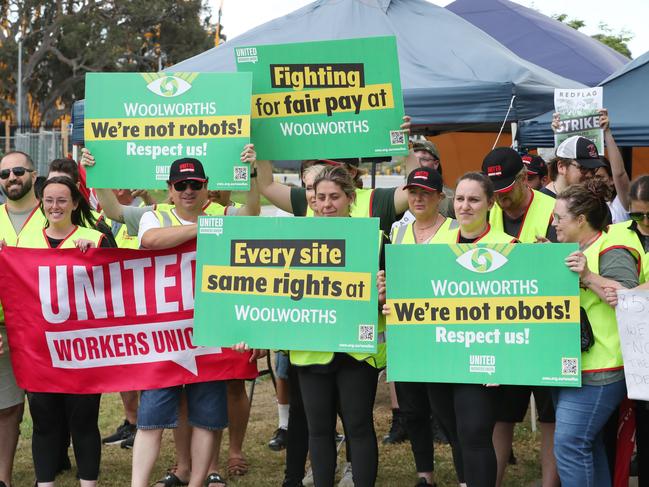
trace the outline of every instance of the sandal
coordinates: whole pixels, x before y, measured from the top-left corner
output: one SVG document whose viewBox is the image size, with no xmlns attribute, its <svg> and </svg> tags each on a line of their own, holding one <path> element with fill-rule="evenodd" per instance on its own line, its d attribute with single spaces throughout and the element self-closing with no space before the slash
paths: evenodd
<svg viewBox="0 0 649 487">
<path fill-rule="evenodd" d="M 167 472 L 164 477 L 156 482 L 153 486 L 174 487 L 180 487 L 187 486 L 188 482 L 183 481 L 177 476 L 172 472 Z"/>
<path fill-rule="evenodd" d="M 242 476 L 248 473 L 249 465 L 245 458 L 241 457 L 232 457 L 228 459 L 228 476 Z"/>
<path fill-rule="evenodd" d="M 225 487 L 227 484 L 225 480 L 221 477 L 219 473 L 215 472 L 211 472 L 207 477 L 205 481 L 205 487 L 211 487 L 211 484 L 217 484 L 220 486 Z"/>
</svg>

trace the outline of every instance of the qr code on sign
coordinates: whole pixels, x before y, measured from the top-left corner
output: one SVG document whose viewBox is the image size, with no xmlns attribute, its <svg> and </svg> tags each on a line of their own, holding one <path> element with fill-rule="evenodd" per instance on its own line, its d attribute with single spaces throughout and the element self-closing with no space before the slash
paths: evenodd
<svg viewBox="0 0 649 487">
<path fill-rule="evenodd" d="M 563 357 L 562 360 L 562 375 L 578 375 L 578 358 L 567 358 Z"/>
<path fill-rule="evenodd" d="M 248 172 L 249 168 L 246 166 L 235 166 L 234 169 L 234 180 L 237 181 L 247 181 L 249 177 L 249 173 Z"/>
<path fill-rule="evenodd" d="M 360 325 L 359 326 L 359 331 L 358 340 L 361 341 L 373 341 L 374 339 L 374 325 L 366 325 L 362 324 Z"/>
<path fill-rule="evenodd" d="M 396 131 L 390 131 L 390 135 L 391 145 L 398 145 L 405 144 L 405 134 L 403 131 L 399 130 L 394 130 Z"/>
</svg>

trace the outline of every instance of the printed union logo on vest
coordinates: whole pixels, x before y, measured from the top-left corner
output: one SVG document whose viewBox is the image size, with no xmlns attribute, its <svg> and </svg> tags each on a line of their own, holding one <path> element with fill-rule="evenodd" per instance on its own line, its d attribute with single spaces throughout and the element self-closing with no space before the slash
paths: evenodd
<svg viewBox="0 0 649 487">
<path fill-rule="evenodd" d="M 491 272 L 503 266 L 508 260 L 504 255 L 490 248 L 476 248 L 468 251 L 459 256 L 456 261 L 465 268 L 473 272 L 480 273 L 486 273 Z"/>
<path fill-rule="evenodd" d="M 199 220 L 199 234 L 213 234 L 219 236 L 223 234 L 223 218 L 219 217 L 201 217 Z"/>
</svg>

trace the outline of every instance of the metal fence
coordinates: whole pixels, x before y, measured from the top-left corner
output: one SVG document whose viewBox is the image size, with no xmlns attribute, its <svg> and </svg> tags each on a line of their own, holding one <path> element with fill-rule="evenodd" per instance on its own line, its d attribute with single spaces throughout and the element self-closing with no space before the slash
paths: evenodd
<svg viewBox="0 0 649 487">
<path fill-rule="evenodd" d="M 38 132 L 16 133 L 8 139 L 9 150 L 19 150 L 29 154 L 35 163 L 39 174 L 47 174 L 49 163 L 54 159 L 64 157 L 62 137 L 61 131 L 55 130 L 42 130 Z M 0 153 L 7 150 L 7 140 L 3 139 Z"/>
</svg>

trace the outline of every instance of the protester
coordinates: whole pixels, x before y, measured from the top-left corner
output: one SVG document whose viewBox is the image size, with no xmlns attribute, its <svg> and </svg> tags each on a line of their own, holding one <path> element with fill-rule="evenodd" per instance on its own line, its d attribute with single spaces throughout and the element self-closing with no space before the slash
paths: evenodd
<svg viewBox="0 0 649 487">
<path fill-rule="evenodd" d="M 429 167 L 436 170 L 443 177 L 443 169 L 438 148 L 434 143 L 425 138 L 412 143 L 412 150 L 416 159 L 421 167 Z M 443 184 L 443 191 L 445 198 L 440 202 L 439 213 L 444 216 L 454 218 L 453 207 L 453 199 L 454 193 L 452 189 Z M 406 214 L 404 218 L 408 215 Z"/>
<path fill-rule="evenodd" d="M 353 354 L 318 352 L 290 351 L 291 364 L 299 366 L 298 373 L 309 430 L 309 444 L 315 486 L 333 486 L 336 463 L 335 430 L 337 404 L 338 400 L 351 449 L 354 485 L 361 487 L 375 485 L 378 461 L 378 452 L 373 422 L 373 408 L 379 368 L 385 365 L 385 347 L 381 343 L 377 354 Z M 345 169 L 338 167 L 327 167 L 316 179 L 314 183 L 318 213 L 323 217 L 348 217 L 356 194 L 353 180 Z"/>
<path fill-rule="evenodd" d="M 197 234 L 197 217 L 203 213 L 207 195 L 207 179 L 202 165 L 197 159 L 179 159 L 172 164 L 168 183 L 169 192 L 176 204 L 173 208 L 147 212 L 142 216 L 138 237 L 142 248 L 159 249 L 174 247 L 195 238 Z M 178 475 L 189 474 L 189 487 L 197 487 L 204 484 L 213 459 L 216 443 L 219 438 L 216 431 L 225 428 L 227 421 L 227 408 L 226 385 L 223 380 L 184 385 L 187 398 L 189 423 L 193 426 L 190 445 L 191 463 L 189 472 L 169 472 L 161 482 L 165 487 L 186 484 Z M 158 455 L 163 428 L 178 426 L 177 410 L 183 386 L 178 386 L 158 390 L 142 391 L 138 413 L 138 430 L 135 440 L 133 458 L 132 487 L 148 486 L 149 474 Z M 254 164 L 255 156 L 253 145 L 247 145 L 241 159 Z M 249 198 L 249 210 L 259 212 L 258 197 L 253 180 L 250 193 L 256 196 L 256 203 Z M 221 478 L 210 475 L 209 483 L 223 483 Z M 163 410 L 156 405 L 163 399 L 170 406 Z"/>
<path fill-rule="evenodd" d="M 494 184 L 496 203 L 490 211 L 489 220 L 492 229 L 502 230 L 523 243 L 533 243 L 540 239 L 556 242 L 556 235 L 551 224 L 555 199 L 530 188 L 527 183 L 530 166 L 525 164 L 525 159 L 516 151 L 508 147 L 498 147 L 488 153 L 482 164 L 482 170 Z M 533 393 L 537 405 L 542 434 L 541 449 L 541 461 L 544 487 L 558 486 L 559 481 L 552 449 L 555 417 L 550 389 L 546 387 L 512 386 L 500 386 L 501 403 L 497 415 L 498 420 L 494 430 L 493 439 L 498 461 L 498 472 L 497 487 L 501 485 L 512 450 L 512 444 L 515 423 L 522 422 L 526 414 L 531 393 Z"/>
<path fill-rule="evenodd" d="M 497 463 L 492 438 L 498 403 L 498 388 L 486 385 L 472 384 L 428 383 L 427 388 L 428 398 L 434 415 L 451 444 L 458 481 L 471 487 L 493 487 L 496 481 L 497 471 Z M 454 209 L 459 227 L 449 229 L 440 236 L 440 243 L 508 243 L 517 241 L 504 232 L 492 229 L 488 221 L 488 213 L 495 203 L 493 183 L 485 174 L 470 172 L 460 178 L 456 187 L 454 201 Z M 383 313 L 390 313 L 390 309 L 386 306 Z"/>
<path fill-rule="evenodd" d="M 33 424 L 32 449 L 37 482 L 40 487 L 50 487 L 54 485 L 55 476 L 59 469 L 60 456 L 55 453 L 67 439 L 67 432 L 60 428 L 60 418 L 65 417 L 72 439 L 81 487 L 95 487 L 98 478 L 101 452 L 101 445 L 98 421 L 101 394 L 69 394 L 29 392 L 28 397 Z M 17 243 L 17 247 L 40 248 L 77 248 L 85 253 L 89 248 L 108 247 L 112 246 L 102 233 L 94 229 L 96 223 L 92 214 L 88 203 L 70 178 L 66 176 L 55 176 L 47 180 L 43 185 L 41 209 L 47 220 L 45 228 L 40 231 L 19 235 Z"/>
<path fill-rule="evenodd" d="M 20 151 L 12 151 L 4 155 L 0 160 L 0 185 L 7 197 L 6 203 L 0 205 L 0 238 L 6 245 L 15 246 L 19 236 L 32 232 L 41 232 L 46 220 L 39 208 L 39 203 L 34 192 L 34 186 L 37 176 L 34 163 L 28 154 Z M 17 386 L 11 365 L 9 344 L 6 338 L 6 329 L 4 321 L 4 313 L 0 307 L 0 337 L 5 341 L 4 352 L 0 357 L 0 439 L 0 481 L 10 486 L 12 482 L 13 462 L 19 435 L 19 426 L 23 417 L 24 392 Z"/>
<path fill-rule="evenodd" d="M 558 195 L 555 207 L 553 224 L 556 228 L 558 242 L 578 242 L 580 249 L 566 257 L 567 267 L 580 276 L 580 304 L 587 317 L 582 317 L 582 388 L 555 388 L 554 395 L 556 411 L 555 454 L 562 487 L 581 487 L 587 485 L 611 485 L 608 464 L 601 431 L 626 394 L 622 357 L 615 313 L 606 301 L 606 287 L 611 287 L 618 283 L 629 289 L 638 285 L 638 255 L 626 242 L 605 231 L 610 217 L 606 201 L 610 189 L 601 181 L 594 179 L 567 188 Z"/>
<path fill-rule="evenodd" d="M 522 156 L 522 160 L 526 167 L 527 171 L 527 185 L 534 190 L 541 190 L 548 182 L 548 169 L 545 160 L 540 156 L 532 154 L 527 154 Z"/>
<path fill-rule="evenodd" d="M 573 136 L 566 139 L 557 147 L 556 156 L 551 165 L 551 182 L 540 191 L 554 198 L 559 193 L 571 185 L 580 183 L 589 178 L 594 177 L 596 170 L 604 165 L 600 158 L 597 148 L 593 142 L 586 138 L 578 136 Z"/>
<path fill-rule="evenodd" d="M 616 237 L 625 241 L 627 245 L 639 252 L 642 256 L 642 269 L 640 277 L 640 284 L 637 289 L 644 290 L 649 289 L 649 244 L 649 176 L 643 175 L 632 182 L 629 193 L 630 205 L 630 221 L 618 223 L 610 226 L 608 232 Z M 638 479 L 638 486 L 645 487 L 649 482 L 649 462 L 647 458 L 649 454 L 649 403 L 645 401 L 635 401 L 635 421 L 636 427 L 635 436 L 637 455 Z M 606 288 L 607 300 L 611 306 L 617 306 L 617 290 L 622 288 L 621 284 Z"/>
<path fill-rule="evenodd" d="M 596 169 L 593 176 L 604 180 L 612 190 L 612 199 L 607 202 L 612 216 L 612 222 L 615 223 L 628 220 L 628 214 L 629 202 L 628 198 L 630 181 L 624 165 L 622 155 L 616 143 L 610 127 L 610 121 L 607 109 L 604 108 L 599 110 L 600 117 L 599 120 L 600 127 L 603 131 L 604 135 L 604 141 L 609 158 L 601 157 L 602 161 L 602 165 Z M 552 127 L 555 132 L 560 125 L 560 115 L 556 112 L 553 116 Z"/>
<path fill-rule="evenodd" d="M 439 209 L 440 203 L 445 199 L 442 178 L 435 169 L 424 166 L 411 172 L 408 176 L 405 188 L 408 192 L 409 210 L 415 220 L 407 224 L 394 227 L 391 239 L 392 244 L 431 244 L 443 241 L 443 236 L 451 226 L 457 226 L 457 222 L 440 214 Z M 418 479 L 417 486 L 435 486 L 433 475 L 434 467 L 434 453 L 433 432 L 431 426 L 431 411 L 425 383 L 411 382 L 394 382 L 400 411 L 412 448 Z M 385 281 L 385 271 L 380 271 L 377 284 L 381 292 L 381 280 Z"/>
</svg>

